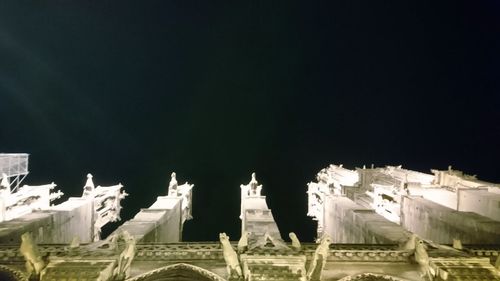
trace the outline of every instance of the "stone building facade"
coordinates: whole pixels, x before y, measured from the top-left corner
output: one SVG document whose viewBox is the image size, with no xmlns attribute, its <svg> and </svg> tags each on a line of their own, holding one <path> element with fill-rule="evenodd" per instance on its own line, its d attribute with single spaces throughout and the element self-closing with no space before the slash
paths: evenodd
<svg viewBox="0 0 500 281">
<path fill-rule="evenodd" d="M 54 186 L 44 191 L 46 195 L 26 200 L 38 191 L 22 187 L 14 191 L 10 190 L 9 175 L 4 173 L 2 177 L 1 213 L 9 212 L 10 217 L 0 222 L 0 280 L 11 281 L 29 280 L 58 281 L 82 280 L 89 281 L 125 280 L 129 281 L 178 280 L 280 280 L 284 281 L 301 280 L 500 280 L 499 268 L 500 230 L 498 216 L 499 198 L 498 185 L 483 182 L 454 170 L 434 171 L 434 175 L 411 171 L 396 167 L 348 169 L 341 166 L 332 165 L 318 172 L 317 181 L 308 185 L 309 215 L 318 221 L 318 239 L 314 242 L 303 242 L 293 233 L 281 234 L 254 173 L 248 184 L 241 185 L 241 237 L 229 237 L 224 233 L 220 233 L 218 242 L 182 242 L 182 225 L 192 217 L 192 198 L 194 186 L 188 183 L 178 184 L 173 172 L 167 194 L 159 197 L 150 207 L 142 209 L 130 220 L 124 223 L 104 240 L 100 240 L 100 228 L 106 223 L 119 219 L 120 201 L 126 195 L 121 184 L 109 187 L 95 187 L 90 174 L 81 196 L 55 206 L 45 203 L 61 193 L 53 192 Z M 34 203 L 45 205 L 41 207 L 29 208 Z"/>
</svg>

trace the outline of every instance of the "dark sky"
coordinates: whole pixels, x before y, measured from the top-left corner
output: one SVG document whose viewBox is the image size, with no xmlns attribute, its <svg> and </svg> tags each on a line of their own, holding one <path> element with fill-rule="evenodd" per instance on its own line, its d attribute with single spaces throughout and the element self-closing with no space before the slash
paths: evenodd
<svg viewBox="0 0 500 281">
<path fill-rule="evenodd" d="M 239 238 L 239 184 L 249 182 L 251 172 L 255 171 L 283 235 L 294 230 L 301 240 L 312 240 L 316 226 L 306 215 L 306 185 L 320 169 L 331 163 L 343 163 L 348 167 L 367 165 L 403 164 L 407 168 L 428 172 L 430 168 L 446 169 L 449 164 L 482 179 L 499 182 L 500 145 L 500 5 L 498 1 L 315 1 L 152 1 L 0 1 L 0 152 L 30 152 L 30 175 L 25 183 L 39 184 L 55 181 L 68 196 L 80 196 L 87 172 L 93 173 L 96 184 L 107 185 L 122 182 L 130 195 L 123 203 L 122 218 L 127 219 L 165 193 L 170 173 L 176 170 L 179 182 L 188 181 L 195 184 L 193 214 L 195 219 L 185 224 L 185 240 L 216 240 L 219 232 L 226 231 L 234 240 Z"/>
</svg>

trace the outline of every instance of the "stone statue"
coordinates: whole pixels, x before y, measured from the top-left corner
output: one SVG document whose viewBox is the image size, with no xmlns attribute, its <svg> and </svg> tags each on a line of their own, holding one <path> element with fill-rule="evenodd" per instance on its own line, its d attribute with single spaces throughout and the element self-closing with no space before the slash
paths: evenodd
<svg viewBox="0 0 500 281">
<path fill-rule="evenodd" d="M 172 172 L 171 177 L 171 179 L 169 183 L 168 194 L 170 196 L 177 196 L 177 191 L 178 183 L 176 179 L 176 173 L 174 172 Z"/>
<path fill-rule="evenodd" d="M 237 249 L 238 247 L 238 253 L 240 254 L 244 252 L 248 249 L 248 238 L 251 232 L 245 231 L 242 235 L 238 243 Z"/>
<path fill-rule="evenodd" d="M 250 195 L 253 196 L 260 196 L 261 194 L 262 185 L 258 185 L 258 183 L 256 179 L 256 174 L 255 172 L 250 176 L 252 177 L 250 183 L 249 182 L 250 190 Z"/>
<path fill-rule="evenodd" d="M 326 263 L 329 252 L 329 246 L 331 243 L 331 239 L 326 233 L 320 240 L 319 244 L 315 252 L 307 273 L 307 280 L 321 280 L 321 273 Z"/>
<path fill-rule="evenodd" d="M 434 270 L 431 268 L 429 264 L 430 260 L 423 241 L 418 239 L 416 242 L 415 249 L 415 260 L 419 265 L 421 273 L 421 277 L 432 281 L 435 274 Z"/>
<path fill-rule="evenodd" d="M 227 267 L 228 278 L 234 277 L 239 278 L 243 277 L 242 276 L 242 271 L 239 262 L 237 253 L 234 250 L 231 245 L 229 241 L 229 236 L 226 235 L 226 233 L 221 233 L 220 232 L 219 237 L 223 252 L 223 256 L 226 263 Z"/>
<path fill-rule="evenodd" d="M 125 248 L 120 254 L 118 258 L 118 263 L 114 271 L 114 280 L 124 280 L 130 276 L 130 266 L 135 255 L 136 251 L 136 243 L 135 238 L 126 231 L 123 231 L 120 236 L 124 240 L 125 244 Z"/>
<path fill-rule="evenodd" d="M 300 251 L 301 249 L 301 244 L 299 240 L 294 232 L 290 232 L 289 234 L 290 240 L 291 238 L 292 246 L 291 244 L 292 249 L 296 251 Z"/>
<path fill-rule="evenodd" d="M 27 263 L 25 263 L 27 274 L 30 278 L 34 277 L 37 278 L 40 274 L 44 267 L 46 266 L 39 252 L 36 244 L 34 242 L 31 233 L 27 232 L 23 234 L 22 233 L 21 238 L 20 252 L 24 257 Z"/>
</svg>

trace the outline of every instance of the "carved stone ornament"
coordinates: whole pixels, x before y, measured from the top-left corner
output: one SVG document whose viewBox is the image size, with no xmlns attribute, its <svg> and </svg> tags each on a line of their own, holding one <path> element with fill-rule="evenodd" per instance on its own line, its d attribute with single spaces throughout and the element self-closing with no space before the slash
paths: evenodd
<svg viewBox="0 0 500 281">
<path fill-rule="evenodd" d="M 114 271 L 114 280 L 124 280 L 130 276 L 130 266 L 135 255 L 136 251 L 136 243 L 135 238 L 126 231 L 123 231 L 120 236 L 125 242 L 125 247 L 118 257 L 118 263 Z"/>
<path fill-rule="evenodd" d="M 242 276 L 242 271 L 239 263 L 238 256 L 236 252 L 232 247 L 229 241 L 229 236 L 226 235 L 226 233 L 221 233 L 220 232 L 219 237 L 223 252 L 223 256 L 227 266 L 227 270 L 228 278 L 241 278 Z"/>
<path fill-rule="evenodd" d="M 315 252 L 307 273 L 307 280 L 321 280 L 321 274 L 323 269 L 326 264 L 327 259 L 329 252 L 329 247 L 331 243 L 331 238 L 325 234 L 320 240 L 317 248 Z"/>
<path fill-rule="evenodd" d="M 37 246 L 33 240 L 31 233 L 28 232 L 21 235 L 21 239 L 22 241 L 20 247 L 20 253 L 24 256 L 26 263 L 25 263 L 27 274 L 30 278 L 38 279 L 42 270 L 44 269 L 46 265 L 41 256 Z"/>
</svg>

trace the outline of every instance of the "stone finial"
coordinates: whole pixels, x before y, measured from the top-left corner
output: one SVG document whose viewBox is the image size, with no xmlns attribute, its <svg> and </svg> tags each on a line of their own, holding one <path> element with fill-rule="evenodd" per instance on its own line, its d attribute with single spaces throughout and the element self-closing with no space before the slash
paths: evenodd
<svg viewBox="0 0 500 281">
<path fill-rule="evenodd" d="M 93 178 L 92 174 L 88 173 L 87 176 L 86 185 L 85 183 L 84 189 L 83 196 L 85 196 L 89 195 L 94 191 L 95 187 L 94 183 L 92 178 Z"/>
<path fill-rule="evenodd" d="M 26 262 L 25 264 L 28 275 L 32 278 L 37 279 L 42 271 L 46 265 L 41 256 L 37 246 L 29 232 L 27 232 L 23 234 L 22 233 L 21 238 L 20 253 L 23 255 Z"/>
<path fill-rule="evenodd" d="M 229 236 L 226 235 L 226 233 L 221 233 L 220 232 L 219 237 L 223 252 L 223 256 L 227 266 L 227 269 L 228 279 L 231 279 L 233 277 L 237 278 L 241 278 L 242 276 L 242 271 L 239 262 L 237 253 L 234 250 L 231 245 L 229 241 Z"/>
<path fill-rule="evenodd" d="M 173 195 L 177 196 L 177 191 L 178 183 L 176 179 L 176 173 L 174 172 L 172 172 L 171 177 L 171 179 L 169 183 L 168 191 L 168 195 Z"/>
</svg>

